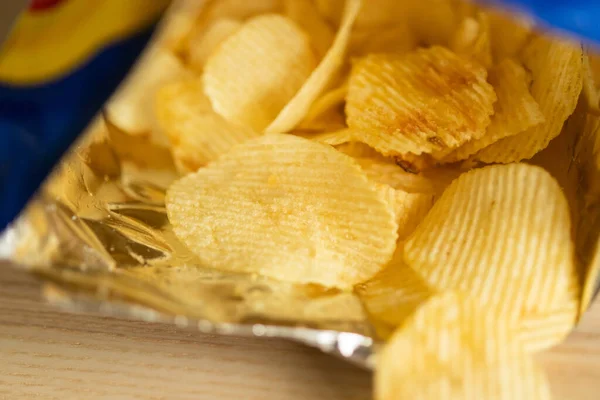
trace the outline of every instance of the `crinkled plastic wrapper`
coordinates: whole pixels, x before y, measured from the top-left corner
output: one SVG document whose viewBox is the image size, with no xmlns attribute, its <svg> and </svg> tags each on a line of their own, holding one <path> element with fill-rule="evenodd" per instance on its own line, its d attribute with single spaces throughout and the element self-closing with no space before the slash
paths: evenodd
<svg viewBox="0 0 600 400">
<path fill-rule="evenodd" d="M 110 315 L 171 323 L 209 333 L 292 338 L 368 367 L 378 341 L 356 294 L 312 285 L 299 285 L 280 282 L 259 276 L 218 271 L 204 267 L 173 234 L 166 214 L 164 202 L 167 186 L 178 176 L 168 149 L 153 144 L 145 135 L 129 135 L 109 123 L 104 124 L 100 115 L 60 164 L 19 218 L 4 234 L 0 247 L 10 260 L 44 279 L 47 283 L 45 293 L 50 301 L 73 311 L 100 312 Z M 594 281 L 584 293 L 583 308 L 587 306 L 597 286 L 596 273 L 600 259 L 595 255 L 600 233 L 600 165 L 597 126 L 588 122 L 585 113 L 576 112 L 566 123 L 561 135 L 531 161 L 547 168 L 557 179 L 567 195 L 573 216 L 575 241 L 582 279 Z"/>
</svg>

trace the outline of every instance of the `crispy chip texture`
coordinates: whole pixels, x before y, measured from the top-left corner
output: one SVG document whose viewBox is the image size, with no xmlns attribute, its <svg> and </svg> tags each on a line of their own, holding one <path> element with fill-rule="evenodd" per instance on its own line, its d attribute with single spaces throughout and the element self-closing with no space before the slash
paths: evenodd
<svg viewBox="0 0 600 400">
<path fill-rule="evenodd" d="M 477 18 L 467 17 L 461 22 L 450 43 L 450 48 L 458 54 L 465 55 L 471 57 L 488 69 L 492 66 L 492 57 L 491 42 L 490 25 L 487 13 L 479 12 Z"/>
<path fill-rule="evenodd" d="M 111 122 L 124 131 L 130 134 L 150 134 L 152 127 L 152 120 L 153 96 L 157 89 L 164 84 L 174 80 L 193 76 L 177 58 L 174 54 L 160 48 L 152 48 L 142 59 L 133 72 L 106 105 L 105 111 Z"/>
<path fill-rule="evenodd" d="M 344 129 L 338 130 L 330 132 L 325 132 L 313 133 L 311 132 L 298 135 L 306 138 L 320 143 L 327 144 L 332 146 L 336 146 L 342 144 L 347 143 L 353 140 L 353 135 L 352 130 L 346 128 Z"/>
<path fill-rule="evenodd" d="M 171 83 L 163 87 L 157 92 L 155 106 L 156 119 L 160 128 L 169 139 L 174 160 L 180 172 L 192 172 L 212 161 L 228 151 L 235 145 L 257 136 L 259 134 L 249 128 L 229 122 L 213 112 L 209 101 L 204 95 L 199 79 L 191 79 Z"/>
<path fill-rule="evenodd" d="M 559 186 L 549 173 L 541 168 L 524 164 L 513 164 L 504 166 L 491 166 L 463 174 L 449 186 L 405 245 L 405 262 L 414 269 L 436 290 L 460 290 L 475 296 L 480 304 L 513 321 L 518 321 L 524 314 L 545 312 L 554 309 L 565 300 L 572 286 L 577 280 L 568 204 Z"/>
<path fill-rule="evenodd" d="M 209 57 L 222 42 L 238 30 L 242 25 L 241 21 L 227 18 L 223 18 L 213 22 L 206 28 L 200 25 L 191 33 L 188 42 L 188 61 L 191 67 L 198 71 L 202 71 L 203 67 Z"/>
<path fill-rule="evenodd" d="M 373 276 L 390 260 L 395 248 L 397 227 L 391 210 L 379 193 L 352 159 L 328 146 L 290 135 L 274 134 L 250 141 L 235 148 L 217 161 L 178 181 L 169 188 L 166 201 L 167 211 L 175 233 L 200 259 L 203 264 L 217 269 L 255 273 L 286 281 L 302 283 L 314 283 L 347 289 Z"/>
<path fill-rule="evenodd" d="M 545 148 L 554 137 L 558 136 L 566 119 L 574 112 L 582 86 L 582 49 L 569 43 L 543 37 L 537 37 L 530 42 L 523 51 L 523 60 L 526 68 L 532 73 L 533 81 L 531 88 L 531 94 L 539 105 L 545 117 L 545 121 L 519 134 L 501 140 L 482 150 L 473 157 L 477 160 L 487 163 L 507 163 L 514 162 L 529 158 Z"/>
<path fill-rule="evenodd" d="M 493 58 L 497 62 L 501 61 L 506 58 L 516 57 L 526 44 L 532 33 L 533 22 L 519 17 L 515 15 L 508 15 L 503 12 L 492 11 L 487 13 L 490 24 L 490 30 L 491 34 Z"/>
<path fill-rule="evenodd" d="M 320 60 L 326 54 L 334 40 L 334 32 L 331 27 L 319 12 L 316 4 L 311 0 L 284 0 L 283 4 L 284 8 L 284 14 L 300 26 L 303 30 L 307 32 L 311 38 L 311 42 L 316 51 Z"/>
<path fill-rule="evenodd" d="M 214 110 L 228 120 L 243 124 L 257 131 L 262 131 L 275 119 L 281 110 L 302 86 L 313 70 L 316 64 L 315 56 L 311 48 L 309 38 L 297 25 L 287 18 L 277 15 L 264 15 L 251 19 L 222 43 L 206 62 L 203 77 L 204 89 L 213 106 Z"/>
<path fill-rule="evenodd" d="M 362 135 L 358 138 L 384 155 L 418 154 L 446 151 L 464 144 L 468 140 L 481 138 L 489 124 L 496 96 L 491 85 L 486 82 L 487 71 L 477 63 L 461 57 L 442 47 L 431 47 L 400 56 L 384 54 L 367 56 L 354 65 L 350 78 L 346 109 L 348 126 Z"/>
<path fill-rule="evenodd" d="M 563 300 L 552 309 L 541 312 L 534 312 L 524 316 L 517 327 L 519 339 L 526 350 L 531 353 L 541 351 L 549 348 L 563 341 L 575 326 L 579 311 L 579 297 L 580 293 L 578 281 L 573 280 L 571 289 Z"/>
<path fill-rule="evenodd" d="M 411 399 L 434 400 L 474 400 L 487 399 L 510 400 L 550 400 L 550 390 L 546 377 L 525 352 L 508 324 L 483 308 L 479 308 L 475 301 L 453 292 L 430 297 L 426 304 L 418 309 L 394 334 L 379 356 L 375 376 L 375 400 Z"/>
<path fill-rule="evenodd" d="M 267 133 L 272 133 L 285 132 L 289 131 L 299 124 L 309 111 L 310 107 L 320 95 L 334 79 L 342 66 L 344 62 L 344 56 L 348 45 L 352 27 L 362 4 L 362 0 L 348 0 L 341 26 L 337 33 L 332 45 L 325 55 L 320 63 L 297 93 L 283 109 L 274 121 L 270 124 L 266 130 Z"/>
<path fill-rule="evenodd" d="M 435 201 L 435 195 L 428 193 L 411 193 L 401 190 L 393 188 L 387 185 L 379 185 L 379 189 L 389 205 L 392 209 L 399 228 L 398 233 L 398 239 L 403 240 L 409 236 L 423 219 L 432 207 Z"/>
<path fill-rule="evenodd" d="M 362 143 L 354 142 L 350 142 L 337 146 L 338 150 L 354 158 L 358 163 L 369 178 L 375 182 L 389 186 L 410 193 L 417 193 L 440 194 L 450 183 L 454 179 L 462 172 L 453 168 L 435 168 L 415 174 L 408 172 L 396 164 L 392 158 L 383 157 L 373 149 Z"/>
<path fill-rule="evenodd" d="M 545 118 L 538 104 L 529 92 L 529 78 L 524 68 L 516 62 L 510 59 L 505 59 L 490 70 L 488 80 L 494 88 L 498 98 L 494 106 L 495 111 L 490 125 L 482 138 L 470 141 L 446 156 L 442 157 L 443 162 L 453 162 L 465 159 L 498 140 L 521 133 L 528 129 L 544 122 Z"/>
<path fill-rule="evenodd" d="M 373 322 L 378 334 L 381 338 L 386 339 L 393 329 L 401 325 L 417 308 L 431 297 L 434 293 L 417 273 L 404 263 L 402 257 L 402 248 L 400 244 L 391 262 L 381 271 L 368 281 L 356 286 L 355 290 Z"/>
</svg>

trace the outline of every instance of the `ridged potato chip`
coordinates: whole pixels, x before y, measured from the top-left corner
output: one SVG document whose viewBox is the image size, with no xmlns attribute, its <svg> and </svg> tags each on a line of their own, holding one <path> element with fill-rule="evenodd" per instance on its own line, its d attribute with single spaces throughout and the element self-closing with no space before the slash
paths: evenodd
<svg viewBox="0 0 600 400">
<path fill-rule="evenodd" d="M 105 112 L 112 123 L 122 130 L 133 135 L 147 135 L 152 133 L 152 114 L 154 94 L 159 87 L 171 81 L 193 76 L 175 55 L 162 48 L 152 48 L 148 53 L 144 55 L 140 62 L 133 72 L 106 105 Z M 155 141 L 165 145 L 169 144 L 158 135 Z"/>
<path fill-rule="evenodd" d="M 359 57 L 374 53 L 392 53 L 403 54 L 416 48 L 418 43 L 414 33 L 406 23 L 400 23 L 395 26 L 356 30 L 352 33 L 349 49 L 350 56 L 355 57 Z"/>
<path fill-rule="evenodd" d="M 521 133 L 528 129 L 544 122 L 545 118 L 538 104 L 529 92 L 529 86 L 530 80 L 524 68 L 516 62 L 510 59 L 505 59 L 490 70 L 488 80 L 493 86 L 498 98 L 494 106 L 495 112 L 484 136 L 479 139 L 470 141 L 440 159 L 444 162 L 453 162 L 466 159 L 480 150 L 501 139 Z"/>
<path fill-rule="evenodd" d="M 367 144 L 386 156 L 440 152 L 455 148 L 470 140 L 482 138 L 489 124 L 496 96 L 492 87 L 487 81 L 487 70 L 477 63 L 459 56 L 442 47 L 433 47 L 426 49 L 420 49 L 405 55 L 378 54 L 365 57 L 354 65 L 350 77 L 346 108 L 348 126 L 361 134 L 357 139 Z"/>
<path fill-rule="evenodd" d="M 506 58 L 512 58 L 518 55 L 532 35 L 533 22 L 523 18 L 514 14 L 507 14 L 503 12 L 493 11 L 487 12 L 490 25 L 490 29 L 492 41 L 492 53 L 495 62 L 499 62 Z"/>
<path fill-rule="evenodd" d="M 594 75 L 590 61 L 590 57 L 586 52 L 583 59 L 583 72 L 582 79 L 583 83 L 582 92 L 588 104 L 588 110 L 596 115 L 600 114 L 600 93 L 597 86 L 596 79 Z"/>
<path fill-rule="evenodd" d="M 352 130 L 346 128 L 339 130 L 330 132 L 308 133 L 298 134 L 307 139 L 317 142 L 330 145 L 335 146 L 342 144 L 347 143 L 353 140 L 353 135 Z"/>
<path fill-rule="evenodd" d="M 580 298 L 579 282 L 573 281 L 571 290 L 567 293 L 567 297 L 559 304 L 554 308 L 540 313 L 534 312 L 524 316 L 517 327 L 519 339 L 526 350 L 531 353 L 541 351 L 549 348 L 563 341 L 565 337 L 569 334 L 576 324 L 579 311 L 579 296 Z"/>
<path fill-rule="evenodd" d="M 574 112 L 582 87 L 582 51 L 580 47 L 569 43 L 543 37 L 535 37 L 526 47 L 523 52 L 523 60 L 526 68 L 532 73 L 533 81 L 531 88 L 531 94 L 539 105 L 545 117 L 545 121 L 519 134 L 502 139 L 482 150 L 474 156 L 475 160 L 487 163 L 508 163 L 530 158 L 548 145 L 550 141 L 559 134 L 565 121 Z"/>
<path fill-rule="evenodd" d="M 218 19 L 227 18 L 238 20 L 245 20 L 262 14 L 273 13 L 279 13 L 283 11 L 283 0 L 254 0 L 250 1 L 246 0 L 210 0 L 203 11 L 199 22 L 200 24 L 209 23 Z"/>
<path fill-rule="evenodd" d="M 380 184 L 379 188 L 384 198 L 393 210 L 398 227 L 398 240 L 404 240 L 411 234 L 426 215 L 432 207 L 435 201 L 435 195 L 428 193 L 411 193 Z"/>
<path fill-rule="evenodd" d="M 312 44 L 315 49 L 319 59 L 322 59 L 327 52 L 333 42 L 335 34 L 331 27 L 319 12 L 316 4 L 311 0 L 284 0 L 283 5 L 284 9 L 283 13 L 301 27 L 305 31 L 310 35 Z"/>
<path fill-rule="evenodd" d="M 202 76 L 205 92 L 210 100 L 214 110 L 228 120 L 243 124 L 259 132 L 264 130 L 277 116 L 282 109 L 294 96 L 311 74 L 316 64 L 315 56 L 311 48 L 308 36 L 294 22 L 280 15 L 263 15 L 251 19 L 222 43 L 206 62 Z"/>
<path fill-rule="evenodd" d="M 192 31 L 188 40 L 187 59 L 191 67 L 198 71 L 202 71 L 203 67 L 210 56 L 221 43 L 232 35 L 241 28 L 242 22 L 234 19 L 224 18 L 213 21 L 208 27 L 199 26 Z"/>
<path fill-rule="evenodd" d="M 462 294 L 450 292 L 432 297 L 421 307 L 395 332 L 378 357 L 375 378 L 375 400 L 411 399 L 432 400 L 476 400 L 487 399 L 510 400 L 547 400 L 551 398 L 549 385 L 543 372 L 525 352 L 508 324 L 485 308 L 480 308 L 474 299 L 465 298 Z"/>
<path fill-rule="evenodd" d="M 362 143 L 354 142 L 350 142 L 337 146 L 338 150 L 354 158 L 372 181 L 389 186 L 410 193 L 417 193 L 440 194 L 462 171 L 452 168 L 447 167 L 443 168 L 435 168 L 415 174 L 408 172 L 396 164 L 393 159 L 382 156 L 373 149 Z"/>
<path fill-rule="evenodd" d="M 179 180 L 169 188 L 166 200 L 167 212 L 176 236 L 193 251 L 204 265 L 223 270 L 255 273 L 289 282 L 318 284 L 346 289 L 373 276 L 390 260 L 395 248 L 398 228 L 391 210 L 377 190 L 351 158 L 328 146 L 290 135 L 270 134 L 240 145 L 208 166 Z"/>
<path fill-rule="evenodd" d="M 258 133 L 249 128 L 232 123 L 213 112 L 210 102 L 203 94 L 201 81 L 197 78 L 170 83 L 157 91 L 155 105 L 155 112 L 158 125 L 162 132 L 168 137 L 172 154 L 179 171 L 185 173 L 194 171 L 212 161 L 228 151 L 235 145 L 259 135 Z"/>
<path fill-rule="evenodd" d="M 487 14 L 479 12 L 476 18 L 468 17 L 461 22 L 453 36 L 449 47 L 458 54 L 469 56 L 488 69 L 492 66 L 491 36 L 490 29 L 490 23 Z"/>
<path fill-rule="evenodd" d="M 467 172 L 452 182 L 406 243 L 404 255 L 406 263 L 420 274 L 430 286 L 437 290 L 461 290 L 475 297 L 481 305 L 512 321 L 519 321 L 523 316 L 534 312 L 542 314 L 561 305 L 578 278 L 574 258 L 574 247 L 571 236 L 571 224 L 568 205 L 560 187 L 551 175 L 541 168 L 524 164 L 512 164 L 487 167 Z"/>
<path fill-rule="evenodd" d="M 352 27 L 361 7 L 362 0 L 347 0 L 341 25 L 335 37 L 332 45 L 323 58 L 320 63 L 304 83 L 298 92 L 282 110 L 277 117 L 266 129 L 266 133 L 276 133 L 287 132 L 291 130 L 300 123 L 309 111 L 310 107 L 336 77 L 343 65 Z"/>
<path fill-rule="evenodd" d="M 370 318 L 380 338 L 386 339 L 393 330 L 404 322 L 416 309 L 430 298 L 434 293 L 416 272 L 403 263 L 401 243 L 391 262 L 381 271 L 369 280 L 356 286 L 355 290 Z"/>
<path fill-rule="evenodd" d="M 307 113 L 299 127 L 309 124 L 330 110 L 338 106 L 342 106 L 344 104 L 348 89 L 347 81 L 340 85 L 341 86 L 336 87 L 325 93 L 314 102 Z"/>
</svg>

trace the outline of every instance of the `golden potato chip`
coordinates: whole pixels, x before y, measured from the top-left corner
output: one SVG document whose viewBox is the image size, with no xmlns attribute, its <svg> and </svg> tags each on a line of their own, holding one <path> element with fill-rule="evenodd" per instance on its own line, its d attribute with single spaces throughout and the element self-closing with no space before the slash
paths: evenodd
<svg viewBox="0 0 600 400">
<path fill-rule="evenodd" d="M 508 163 L 530 158 L 536 153 L 545 148 L 554 137 L 558 136 L 566 119 L 573 113 L 582 87 L 582 51 L 580 47 L 554 39 L 538 37 L 530 42 L 523 51 L 523 60 L 526 68 L 532 72 L 533 82 L 531 88 L 531 94 L 539 105 L 545 117 L 545 121 L 519 134 L 499 140 L 475 155 L 473 159 L 487 163 Z"/>
<path fill-rule="evenodd" d="M 482 399 L 523 400 L 550 400 L 549 385 L 543 372 L 525 352 L 507 323 L 485 308 L 480 308 L 475 299 L 469 299 L 458 293 L 450 292 L 432 297 L 411 316 L 394 334 L 377 359 L 375 378 L 375 400 L 412 399 L 432 400 L 451 399 L 478 400 Z"/>
<path fill-rule="evenodd" d="M 341 68 L 345 60 L 344 56 L 347 48 L 352 27 L 362 4 L 362 0 L 347 0 L 346 8 L 344 12 L 342 23 L 336 35 L 332 45 L 323 58 L 320 63 L 293 98 L 290 101 L 281 111 L 275 120 L 267 127 L 266 132 L 271 133 L 285 132 L 289 131 L 299 124 L 309 111 L 312 104 L 334 79 Z"/>
<path fill-rule="evenodd" d="M 466 16 L 464 8 L 468 2 L 451 0 L 411 0 L 407 1 L 398 1 L 398 3 L 408 3 L 407 21 L 418 42 L 428 45 L 448 45 L 461 20 Z"/>
<path fill-rule="evenodd" d="M 390 260 L 395 248 L 398 228 L 391 210 L 379 193 L 352 159 L 331 147 L 291 135 L 271 134 L 242 144 L 206 167 L 177 181 L 168 190 L 166 201 L 167 212 L 175 233 L 199 258 L 202 264 L 216 269 L 254 273 L 290 282 L 319 284 L 347 289 L 373 276 Z"/>
<path fill-rule="evenodd" d="M 309 132 L 315 133 L 324 131 L 329 132 L 339 131 L 347 128 L 345 121 L 345 116 L 342 107 L 334 107 L 325 111 L 321 114 L 314 118 L 301 122 L 294 131 Z"/>
<path fill-rule="evenodd" d="M 262 14 L 273 13 L 278 13 L 283 11 L 283 7 L 282 0 L 254 0 L 250 1 L 246 0 L 213 0 L 208 3 L 200 18 L 200 23 L 209 23 L 218 19 L 227 18 L 238 20 L 245 20 Z"/>
<path fill-rule="evenodd" d="M 568 204 L 559 186 L 551 175 L 541 168 L 525 164 L 512 164 L 487 167 L 465 173 L 451 183 L 405 244 L 405 261 L 422 276 L 429 285 L 437 290 L 461 290 L 475 297 L 481 305 L 494 310 L 494 314 L 516 321 L 531 312 L 542 313 L 554 309 L 563 302 L 577 277 Z"/>
<path fill-rule="evenodd" d="M 316 119 L 335 107 L 340 106 L 344 103 L 348 89 L 347 80 L 344 83 L 337 87 L 336 87 L 325 93 L 313 103 L 300 125 L 300 126 L 305 125 Z"/>
<path fill-rule="evenodd" d="M 400 190 L 410 193 L 427 193 L 432 194 L 441 193 L 462 171 L 452 168 L 435 168 L 415 174 L 408 172 L 396 164 L 393 159 L 382 156 L 373 149 L 362 143 L 354 142 L 350 142 L 337 146 L 338 150 L 354 158 L 371 180 L 378 183 L 387 185 Z"/>
<path fill-rule="evenodd" d="M 287 18 L 277 15 L 264 15 L 251 19 L 222 43 L 206 62 L 203 75 L 204 90 L 211 102 L 214 110 L 228 120 L 248 126 L 259 132 L 268 126 L 302 86 L 315 67 L 316 62 L 308 37 L 297 25 Z"/>
<path fill-rule="evenodd" d="M 497 11 L 491 11 L 487 13 L 490 24 L 490 28 L 492 44 L 492 52 L 494 60 L 498 62 L 506 58 L 516 57 L 518 55 L 532 35 L 533 22 L 515 14 L 509 14 Z"/>
<path fill-rule="evenodd" d="M 462 20 L 451 40 L 449 47 L 458 54 L 470 57 L 472 58 L 488 69 L 492 66 L 491 37 L 489 20 L 487 14 L 479 12 L 476 18 L 468 17 Z"/>
<path fill-rule="evenodd" d="M 315 49 L 319 59 L 323 58 L 332 44 L 334 39 L 335 34 L 333 30 L 320 13 L 315 3 L 311 0 L 283 0 L 284 14 L 300 26 L 303 30 L 307 32 L 311 38 L 313 46 Z"/>
<path fill-rule="evenodd" d="M 368 29 L 356 30 L 352 33 L 349 49 L 349 54 L 354 57 L 365 56 L 374 53 L 395 53 L 402 54 L 407 52 L 416 48 L 418 43 L 414 33 L 406 23 L 400 23 L 389 27 L 380 27 Z"/>
<path fill-rule="evenodd" d="M 432 47 L 428 49 L 420 49 L 405 55 L 378 54 L 365 57 L 354 65 L 350 77 L 346 108 L 348 126 L 361 135 L 356 138 L 387 156 L 439 152 L 458 147 L 469 140 L 482 138 L 490 121 L 496 96 L 491 85 L 487 83 L 487 71 L 477 63 L 461 57 L 442 47 Z"/>
<path fill-rule="evenodd" d="M 352 130 L 346 128 L 339 130 L 330 132 L 310 133 L 305 133 L 298 135 L 307 139 L 321 143 L 330 145 L 335 146 L 349 142 L 353 140 L 353 135 Z"/>
<path fill-rule="evenodd" d="M 407 8 L 405 2 L 392 0 L 369 0 L 363 2 L 356 24 L 357 28 L 375 28 L 398 23 L 400 21 L 405 21 L 405 12 Z M 345 4 L 348 0 L 316 0 L 317 8 L 322 15 L 332 23 L 337 25 L 341 25 L 340 21 L 343 20 L 343 12 Z"/>
<path fill-rule="evenodd" d="M 197 19 L 201 11 L 205 6 L 204 2 L 193 0 L 183 0 L 172 4 L 168 9 L 167 13 L 163 18 L 160 27 L 160 31 L 156 39 L 156 45 L 168 49 L 179 56 L 184 50 L 186 40 L 193 29 Z"/>
<path fill-rule="evenodd" d="M 398 227 L 398 240 L 405 240 L 416 228 L 432 207 L 435 201 L 435 194 L 427 193 L 411 193 L 396 189 L 386 185 L 379 184 L 379 189 L 382 193 L 383 197 L 393 210 Z"/>
<path fill-rule="evenodd" d="M 453 162 L 466 159 L 473 154 L 493 143 L 503 138 L 518 134 L 545 121 L 545 118 L 538 104 L 529 92 L 529 78 L 524 68 L 511 59 L 505 59 L 489 71 L 489 76 L 488 80 L 494 88 L 499 100 L 494 104 L 495 112 L 484 136 L 479 139 L 470 141 L 447 155 L 441 158 L 443 162 Z"/>
<path fill-rule="evenodd" d="M 519 339 L 528 353 L 537 352 L 551 347 L 561 342 L 571 331 L 576 323 L 579 309 L 579 283 L 573 279 L 573 284 L 571 289 L 561 303 L 552 309 L 540 313 L 536 312 L 530 313 L 524 316 L 517 327 Z"/>
<path fill-rule="evenodd" d="M 235 145 L 260 135 L 249 128 L 229 122 L 213 112 L 209 100 L 204 96 L 201 83 L 199 79 L 177 81 L 160 88 L 156 94 L 155 111 L 158 126 L 169 139 L 174 160 L 180 172 L 192 172 L 212 161 L 228 151 Z"/>
<path fill-rule="evenodd" d="M 592 301 L 598 290 L 598 284 L 600 276 L 600 247 L 597 245 L 593 258 L 589 265 L 584 278 L 579 312 L 582 314 L 590 307 Z"/>
<path fill-rule="evenodd" d="M 193 30 L 188 41 L 187 58 L 191 67 L 198 71 L 201 71 L 209 57 L 221 43 L 237 31 L 243 25 L 240 21 L 232 19 L 224 18 L 213 22 L 207 27 L 198 26 L 197 29 Z"/>
<path fill-rule="evenodd" d="M 582 67 L 583 67 L 582 81 L 583 83 L 582 92 L 587 102 L 589 111 L 599 115 L 600 112 L 600 93 L 598 90 L 595 79 L 590 62 L 590 58 L 588 54 L 584 54 Z"/>
<path fill-rule="evenodd" d="M 393 329 L 399 326 L 422 304 L 434 294 L 420 276 L 403 262 L 402 255 L 402 245 L 400 244 L 391 261 L 385 268 L 369 280 L 356 286 L 355 290 L 370 318 L 380 338 L 386 339 Z"/>
<path fill-rule="evenodd" d="M 192 76 L 191 72 L 187 70 L 177 57 L 163 48 L 152 48 L 142 58 L 133 71 L 106 105 L 105 112 L 112 123 L 122 130 L 130 134 L 150 134 L 152 127 L 152 117 L 153 97 L 156 90 L 162 85 L 171 81 Z M 157 141 L 167 146 L 167 142 L 157 137 Z"/>
</svg>

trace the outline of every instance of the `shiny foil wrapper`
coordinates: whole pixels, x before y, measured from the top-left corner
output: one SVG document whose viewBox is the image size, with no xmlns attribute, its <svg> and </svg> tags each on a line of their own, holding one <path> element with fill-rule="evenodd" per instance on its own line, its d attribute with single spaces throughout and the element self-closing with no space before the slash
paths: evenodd
<svg viewBox="0 0 600 400">
<path fill-rule="evenodd" d="M 121 131 L 99 115 L 64 159 L 15 223 L 5 231 L 0 242 L 0 254 L 47 281 L 44 293 L 51 302 L 73 311 L 94 312 L 123 317 L 170 323 L 208 333 L 287 338 L 305 343 L 369 368 L 378 341 L 356 294 L 313 285 L 300 285 L 281 282 L 255 275 L 223 272 L 204 267 L 173 234 L 165 210 L 164 201 L 166 188 L 178 176 L 168 149 L 154 143 L 149 135 L 134 136 Z M 594 261 L 600 230 L 600 163 L 596 157 L 599 150 L 597 126 L 590 124 L 582 103 L 565 125 L 562 134 L 530 162 L 543 166 L 553 174 L 565 191 L 572 211 L 574 235 L 583 283 L 597 268 Z"/>
</svg>

